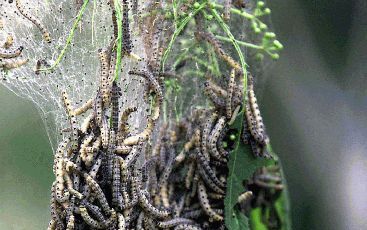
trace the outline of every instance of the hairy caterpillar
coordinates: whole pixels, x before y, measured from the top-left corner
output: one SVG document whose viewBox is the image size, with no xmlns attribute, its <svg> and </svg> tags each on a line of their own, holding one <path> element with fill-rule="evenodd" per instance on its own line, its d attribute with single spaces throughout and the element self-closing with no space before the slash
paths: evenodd
<svg viewBox="0 0 367 230">
<path fill-rule="evenodd" d="M 206 189 L 203 182 L 200 179 L 198 182 L 198 194 L 200 203 L 206 214 L 215 221 L 223 221 L 223 217 L 214 211 L 210 205 L 207 194 Z"/>
<path fill-rule="evenodd" d="M 103 106 L 103 102 L 102 95 L 100 91 L 98 91 L 97 94 L 95 101 L 94 108 L 96 115 L 96 121 L 98 126 L 101 126 L 102 124 L 102 119 L 104 116 Z"/>
<path fill-rule="evenodd" d="M 51 39 L 50 34 L 44 25 L 35 17 L 28 12 L 22 4 L 20 0 L 16 0 L 16 6 L 21 14 L 35 25 L 37 26 L 42 33 L 43 35 L 44 40 L 49 43 L 51 43 Z"/>
<path fill-rule="evenodd" d="M 95 135 L 91 134 L 87 136 L 86 136 L 83 141 L 81 145 L 80 146 L 80 151 L 79 149 L 81 159 L 85 162 L 87 157 L 87 151 L 86 149 L 91 142 L 93 140 L 94 136 Z"/>
<path fill-rule="evenodd" d="M 210 88 L 210 84 L 207 80 L 205 83 L 204 81 L 204 93 L 210 100 L 214 105 L 217 108 L 221 108 L 225 107 L 225 102 L 222 98 L 218 97 L 218 95 Z"/>
<path fill-rule="evenodd" d="M 116 212 L 112 209 L 110 218 L 107 220 L 103 222 L 99 222 L 93 219 L 89 214 L 87 210 L 84 206 L 81 205 L 79 209 L 80 209 L 80 212 L 83 219 L 88 225 L 94 228 L 101 229 L 111 226 L 116 219 Z"/>
<path fill-rule="evenodd" d="M 56 223 L 56 224 L 59 229 L 65 229 L 64 224 L 61 219 L 59 213 L 59 208 L 56 199 L 55 191 L 56 183 L 55 181 L 52 185 L 51 190 L 51 196 L 50 203 L 51 215 L 52 221 L 53 219 Z"/>
<path fill-rule="evenodd" d="M 121 207 L 122 205 L 122 196 L 120 192 L 121 183 L 121 179 L 120 164 L 117 158 L 115 158 L 113 162 L 113 171 L 112 190 L 112 205 L 114 205 L 116 207 Z"/>
</svg>

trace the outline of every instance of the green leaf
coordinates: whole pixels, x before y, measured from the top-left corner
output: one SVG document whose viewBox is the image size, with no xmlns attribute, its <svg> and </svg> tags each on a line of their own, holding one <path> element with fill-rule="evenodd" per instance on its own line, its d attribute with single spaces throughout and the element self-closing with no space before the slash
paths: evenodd
<svg viewBox="0 0 367 230">
<path fill-rule="evenodd" d="M 270 165 L 275 163 L 274 160 L 261 158 L 256 158 L 252 155 L 250 147 L 248 145 L 244 145 L 240 139 L 240 135 L 237 135 L 236 145 L 234 150 L 230 154 L 229 165 L 228 163 L 229 172 L 227 180 L 227 188 L 225 200 L 225 224 L 229 230 L 243 230 L 250 229 L 249 226 L 248 219 L 245 215 L 235 208 L 237 201 L 238 196 L 244 192 L 245 190 L 243 185 L 243 181 L 249 179 L 257 169 L 261 167 Z M 237 129 L 239 134 L 241 129 L 243 120 L 243 112 L 241 112 L 236 119 L 234 123 L 231 128 Z"/>
</svg>

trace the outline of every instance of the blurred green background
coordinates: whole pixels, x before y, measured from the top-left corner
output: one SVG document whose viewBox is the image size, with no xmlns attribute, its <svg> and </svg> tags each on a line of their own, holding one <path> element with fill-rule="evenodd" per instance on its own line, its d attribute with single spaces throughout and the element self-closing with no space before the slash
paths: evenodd
<svg viewBox="0 0 367 230">
<path fill-rule="evenodd" d="M 294 229 L 366 229 L 367 223 L 367 154 L 366 138 L 367 134 L 367 44 L 367 1 L 323 0 L 273 0 L 267 2 L 272 10 L 272 22 L 279 39 L 285 46 L 279 61 L 266 70 L 266 83 L 262 87 L 261 107 L 274 148 L 282 159 L 290 190 L 293 225 Z M 0 229 L 45 229 L 49 218 L 49 189 L 54 177 L 52 173 L 52 152 L 42 120 L 36 108 L 29 102 L 19 98 L 0 85 Z"/>
</svg>

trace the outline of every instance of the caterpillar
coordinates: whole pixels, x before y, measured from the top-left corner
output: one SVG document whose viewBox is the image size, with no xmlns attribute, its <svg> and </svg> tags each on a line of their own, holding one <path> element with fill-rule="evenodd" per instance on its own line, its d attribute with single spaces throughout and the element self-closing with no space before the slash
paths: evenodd
<svg viewBox="0 0 367 230">
<path fill-rule="evenodd" d="M 73 188 L 73 181 L 71 179 L 69 174 L 67 173 L 64 174 L 64 179 L 66 183 L 67 187 L 68 190 L 70 194 L 76 197 L 80 200 L 83 199 L 84 195 L 79 192 Z"/>
<path fill-rule="evenodd" d="M 51 43 L 51 38 L 50 34 L 44 25 L 35 17 L 28 12 L 22 4 L 20 0 L 16 0 L 16 6 L 21 14 L 35 25 L 36 25 L 38 29 L 42 32 L 44 40 L 49 43 Z"/>
<path fill-rule="evenodd" d="M 117 146 L 115 149 L 115 153 L 118 154 L 129 154 L 131 150 L 131 148 L 132 147 L 128 146 L 120 145 L 122 146 Z"/>
<path fill-rule="evenodd" d="M 69 97 L 65 90 L 63 90 L 62 93 L 62 98 L 63 104 L 69 118 L 69 122 L 71 127 L 71 141 L 72 145 L 71 148 L 74 152 L 75 151 L 78 149 L 78 132 L 77 121 L 75 116 L 73 113 L 73 109 L 71 103 L 71 102 L 69 99 Z"/>
<path fill-rule="evenodd" d="M 94 136 L 95 135 L 91 134 L 87 136 L 86 136 L 83 141 L 81 145 L 80 146 L 80 151 L 79 149 L 81 159 L 85 162 L 87 157 L 87 151 L 86 149 L 91 142 L 93 140 Z"/>
<path fill-rule="evenodd" d="M 118 230 L 126 230 L 125 222 L 125 218 L 124 217 L 121 213 L 117 213 L 118 219 Z"/>
<path fill-rule="evenodd" d="M 144 216 L 144 212 L 140 212 L 138 219 L 137 218 L 136 230 L 141 230 L 145 229 L 143 227 L 143 221 L 145 217 Z"/>
<path fill-rule="evenodd" d="M 189 224 L 179 224 L 181 225 L 177 225 L 174 229 L 175 230 L 201 230 L 203 229 L 195 225 Z"/>
<path fill-rule="evenodd" d="M 133 70 L 129 71 L 129 74 L 136 75 L 143 77 L 148 81 L 153 90 L 156 95 L 156 101 L 155 108 L 156 108 L 153 114 L 152 119 L 154 121 L 158 119 L 160 112 L 160 105 L 162 104 L 163 100 L 163 93 L 161 87 L 159 83 L 155 78 L 151 72 L 147 71 L 138 71 Z"/>
<path fill-rule="evenodd" d="M 49 222 L 47 230 L 56 230 L 56 221 L 53 219 L 52 218 Z M 1 27 L 0 29 L 1 31 Z"/>
<path fill-rule="evenodd" d="M 73 114 L 77 116 L 82 114 L 86 112 L 87 111 L 92 108 L 94 100 L 92 99 L 90 99 L 86 101 L 83 105 L 76 109 L 74 109 Z"/>
<path fill-rule="evenodd" d="M 218 97 L 218 95 L 210 88 L 210 84 L 207 80 L 205 83 L 204 81 L 204 93 L 210 100 L 214 105 L 217 108 L 221 108 L 225 107 L 225 102 L 222 98 Z"/>
<path fill-rule="evenodd" d="M 103 49 L 101 49 L 99 50 L 100 70 L 100 87 L 103 101 L 103 105 L 106 106 L 109 104 L 110 100 L 110 95 L 111 91 L 110 90 L 108 81 L 109 69 L 109 64 L 108 51 Z"/>
<path fill-rule="evenodd" d="M 250 132 L 252 129 L 256 129 L 257 135 L 252 134 L 256 140 L 260 143 L 264 145 L 266 145 L 269 141 L 265 133 L 264 129 L 264 125 L 257 102 L 256 96 L 255 95 L 253 85 L 254 87 L 253 79 L 252 75 L 249 75 L 248 94 L 248 99 L 250 107 L 249 110 L 251 108 L 254 121 L 256 128 L 251 128 L 251 125 L 250 128 Z"/>
<path fill-rule="evenodd" d="M 243 193 L 238 197 L 237 202 L 242 206 L 246 206 L 250 200 L 251 200 L 253 195 L 252 191 L 247 191 Z"/>
<path fill-rule="evenodd" d="M 217 113 L 213 113 L 210 118 L 208 118 L 205 122 L 203 126 L 203 129 L 201 137 L 201 149 L 203 156 L 204 154 L 205 159 L 209 159 L 209 155 L 207 145 L 208 137 L 210 133 L 212 126 L 216 119 L 217 119 L 218 115 Z"/>
<path fill-rule="evenodd" d="M 221 194 L 225 194 L 225 191 L 221 188 L 212 180 L 204 169 L 198 165 L 197 167 L 198 175 L 200 175 L 201 178 L 209 187 L 211 189 L 217 193 Z"/>
<path fill-rule="evenodd" d="M 114 205 L 116 207 L 122 207 L 122 196 L 120 192 L 121 182 L 121 178 L 120 165 L 118 159 L 115 158 L 113 162 L 113 171 L 112 190 L 112 205 Z"/>
<path fill-rule="evenodd" d="M 96 197 L 99 201 L 104 212 L 108 214 L 111 214 L 111 210 L 108 203 L 106 198 L 102 190 L 99 185 L 88 173 L 84 173 L 83 175 L 86 181 L 86 182 L 94 191 L 96 195 Z"/>
<path fill-rule="evenodd" d="M 259 143 L 263 143 L 264 139 L 264 138 L 262 134 L 258 132 L 258 130 L 256 126 L 256 121 L 251 110 L 249 99 L 246 104 L 245 113 L 248 126 L 248 128 L 253 138 Z"/>
<path fill-rule="evenodd" d="M 226 21 L 229 21 L 230 19 L 230 11 L 232 4 L 232 0 L 225 0 L 224 3 L 223 19 Z"/>
<path fill-rule="evenodd" d="M 75 224 L 75 219 L 74 215 L 70 215 L 66 228 L 66 230 L 74 230 Z"/>
<path fill-rule="evenodd" d="M 123 206 L 123 209 L 128 209 L 134 207 L 139 201 L 139 195 L 138 193 L 140 189 L 139 182 L 139 181 L 138 177 L 135 176 L 131 178 L 131 197 L 130 201 L 126 202 L 126 194 L 124 198 L 125 200 L 125 202 Z"/>
<path fill-rule="evenodd" d="M 194 33 L 198 40 L 203 40 L 207 41 L 210 45 L 212 45 L 215 51 L 219 56 L 221 58 L 226 62 L 228 63 L 228 65 L 237 70 L 241 72 L 242 71 L 241 66 L 238 62 L 233 59 L 230 55 L 225 52 L 221 46 L 221 45 L 216 39 L 213 34 L 209 32 L 197 31 Z"/>
<path fill-rule="evenodd" d="M 114 81 L 112 86 L 111 95 L 111 127 L 114 131 L 116 134 L 118 131 L 119 107 L 119 98 L 121 94 L 121 88 L 116 85 L 118 84 Z"/>
<path fill-rule="evenodd" d="M 122 46 L 122 50 L 124 54 L 131 54 L 132 47 L 132 43 L 130 35 L 129 20 L 129 11 L 128 0 L 122 0 L 123 12 L 122 25 L 123 31 Z"/>
<path fill-rule="evenodd" d="M 228 80 L 228 85 L 226 101 L 226 113 L 227 119 L 231 119 L 232 115 L 232 99 L 235 82 L 235 71 L 236 70 L 232 69 L 230 75 L 229 82 Z"/>
<path fill-rule="evenodd" d="M 55 224 L 59 229 L 63 229 L 65 228 L 63 222 L 60 217 L 59 212 L 58 204 L 57 204 L 55 192 L 56 182 L 53 182 L 52 186 L 51 187 L 51 197 L 50 202 L 51 218 L 56 222 Z"/>
<path fill-rule="evenodd" d="M 36 66 L 35 69 L 35 74 L 38 75 L 40 74 L 41 69 L 42 65 L 43 65 L 49 68 L 52 66 L 48 64 L 46 60 L 37 60 Z"/>
<path fill-rule="evenodd" d="M 94 108 L 95 114 L 96 112 L 96 121 L 98 126 L 101 126 L 102 124 L 102 117 L 104 117 L 103 105 L 103 101 L 101 92 L 99 91 L 98 90 L 97 95 L 95 101 Z"/>
<path fill-rule="evenodd" d="M 110 218 L 107 220 L 103 222 L 98 222 L 91 217 L 88 212 L 86 208 L 82 205 L 79 207 L 81 215 L 84 221 L 90 226 L 94 228 L 101 229 L 106 228 L 112 225 L 116 219 L 116 212 L 112 209 Z"/>
<path fill-rule="evenodd" d="M 0 68 L 4 68 L 2 69 L 7 70 L 18 68 L 28 63 L 29 59 L 18 59 L 4 60 L 0 59 Z"/>
<path fill-rule="evenodd" d="M 114 38 L 117 39 L 118 37 L 118 27 L 116 13 L 115 9 L 114 0 L 109 0 L 112 11 L 112 20 L 113 30 Z"/>
<path fill-rule="evenodd" d="M 85 159 L 85 163 L 87 167 L 90 167 L 97 152 L 102 142 L 100 136 L 98 136 L 94 142 L 92 146 L 93 147 L 87 147 L 86 150 L 87 155 Z"/>
<path fill-rule="evenodd" d="M 142 209 L 146 212 L 155 217 L 160 219 L 165 218 L 167 218 L 170 214 L 171 213 L 167 210 L 161 210 L 155 207 L 151 204 L 146 196 L 146 194 L 141 190 L 138 191 L 139 197 L 139 203 Z"/>
<path fill-rule="evenodd" d="M 198 196 L 201 206 L 204 210 L 207 215 L 215 221 L 223 221 L 223 217 L 214 211 L 210 205 L 208 198 L 207 192 L 203 182 L 200 179 L 198 182 Z"/>
<path fill-rule="evenodd" d="M 97 206 L 92 204 L 85 199 L 81 201 L 81 205 L 83 205 L 87 210 L 87 211 L 91 212 L 92 215 L 100 222 L 105 222 L 106 220 L 106 219 L 102 213 L 100 208 Z"/>
<path fill-rule="evenodd" d="M 142 142 L 148 140 L 151 135 L 152 131 L 153 133 L 153 128 L 154 124 L 153 119 L 149 118 L 147 124 L 146 128 L 140 133 L 136 135 L 132 136 L 131 136 L 127 138 L 123 141 L 123 145 L 127 145 L 127 146 L 139 144 L 137 143 Z"/>
<path fill-rule="evenodd" d="M 187 224 L 194 224 L 194 221 L 190 219 L 184 218 L 174 218 L 166 221 L 162 221 L 158 222 L 158 227 L 163 228 L 170 228 L 174 227 L 178 225 Z"/>
<path fill-rule="evenodd" d="M 107 149 L 109 142 L 109 131 L 108 127 L 107 118 L 104 116 L 102 119 L 102 126 L 100 128 L 101 133 L 102 147 L 105 149 Z"/>
<path fill-rule="evenodd" d="M 81 132 L 83 133 L 87 133 L 87 131 L 90 126 L 91 121 L 95 118 L 95 113 L 90 113 L 83 121 L 80 127 Z"/>
<path fill-rule="evenodd" d="M 191 183 L 192 183 L 195 172 L 195 168 L 196 166 L 195 162 L 191 162 L 189 165 L 187 173 L 185 179 L 185 185 L 186 189 L 190 189 Z"/>
<path fill-rule="evenodd" d="M 20 47 L 14 50 L 12 50 L 0 49 L 0 58 L 2 58 L 6 59 L 13 58 L 20 56 L 24 48 L 22 47 L 24 46 L 20 46 Z"/>
<path fill-rule="evenodd" d="M 128 133 L 129 133 L 128 129 L 128 125 L 127 121 L 129 117 L 130 114 L 137 111 L 137 107 L 128 107 L 122 112 L 119 119 L 118 134 L 118 142 L 121 143 L 124 136 Z"/>
<path fill-rule="evenodd" d="M 202 153 L 198 150 L 197 153 L 198 159 L 199 161 L 198 168 L 202 169 L 198 171 L 200 172 L 200 174 L 204 177 L 207 175 L 210 180 L 211 181 L 216 185 L 220 187 L 225 187 L 225 183 L 224 185 L 217 177 L 214 171 L 209 164 L 209 161 L 206 160 Z M 221 191 L 220 193 L 222 193 Z"/>
<path fill-rule="evenodd" d="M 8 49 L 14 44 L 14 39 L 12 35 L 10 34 L 8 34 L 5 41 L 3 45 L 3 48 Z"/>
<path fill-rule="evenodd" d="M 226 120 L 224 116 L 222 117 L 220 117 L 217 122 L 210 135 L 208 143 L 208 146 L 212 157 L 220 161 L 226 162 L 227 160 L 224 155 L 223 157 L 218 150 L 217 147 L 218 137 L 219 139 L 220 134 L 224 128 L 226 124 Z"/>
</svg>

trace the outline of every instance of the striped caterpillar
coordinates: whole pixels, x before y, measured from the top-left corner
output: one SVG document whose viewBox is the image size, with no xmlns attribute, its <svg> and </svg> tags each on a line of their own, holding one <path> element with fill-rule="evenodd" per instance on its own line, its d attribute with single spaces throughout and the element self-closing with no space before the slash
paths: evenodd
<svg viewBox="0 0 367 230">
<path fill-rule="evenodd" d="M 130 114 L 137 111 L 137 107 L 129 107 L 123 111 L 120 116 L 119 121 L 118 129 L 118 133 L 117 140 L 118 138 L 118 143 L 121 143 L 124 136 L 129 133 L 128 127 L 128 123 L 127 122 Z"/>
<path fill-rule="evenodd" d="M 118 131 L 119 107 L 119 98 L 121 94 L 121 88 L 117 86 L 117 84 L 114 80 L 113 83 L 111 93 L 111 127 L 114 131 L 116 134 Z"/>
<path fill-rule="evenodd" d="M 74 152 L 75 151 L 78 149 L 78 132 L 77 121 L 75 116 L 73 112 L 73 108 L 69 99 L 69 97 L 65 90 L 63 90 L 62 93 L 62 99 L 64 107 L 68 116 L 71 128 L 71 142 L 72 144 L 71 148 Z"/>
<path fill-rule="evenodd" d="M 202 133 L 201 138 L 201 150 L 203 154 L 206 159 L 209 159 L 209 155 L 207 145 L 208 138 L 213 124 L 217 118 L 218 114 L 214 113 L 213 113 L 210 118 L 207 119 L 204 124 Z"/>
<path fill-rule="evenodd" d="M 44 40 L 49 43 L 51 43 L 51 39 L 50 34 L 44 25 L 35 17 L 28 12 L 22 4 L 20 0 L 16 0 L 16 6 L 21 14 L 35 25 L 36 25 L 38 29 L 42 32 Z"/>
<path fill-rule="evenodd" d="M 191 220 L 186 218 L 174 218 L 166 221 L 162 221 L 158 222 L 158 227 L 163 228 L 170 228 L 174 227 L 178 225 L 187 224 L 193 224 L 195 223 Z"/>
</svg>

